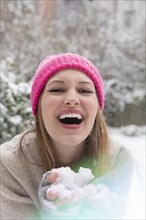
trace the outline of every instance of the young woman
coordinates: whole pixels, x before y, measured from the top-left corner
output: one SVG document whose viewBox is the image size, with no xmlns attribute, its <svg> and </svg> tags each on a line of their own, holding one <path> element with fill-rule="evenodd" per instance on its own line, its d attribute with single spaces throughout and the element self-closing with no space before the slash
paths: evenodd
<svg viewBox="0 0 146 220">
<path fill-rule="evenodd" d="M 112 191 L 117 193 L 118 200 L 108 207 L 104 207 L 100 208 L 99 204 L 95 205 L 94 211 L 90 211 L 88 218 L 120 219 L 123 215 L 131 180 L 133 165 L 133 161 L 129 152 L 120 144 L 115 142 L 110 139 L 105 121 L 102 112 L 104 105 L 104 95 L 102 79 L 97 69 L 89 60 L 84 57 L 74 54 L 66 53 L 68 54 L 53 55 L 45 58 L 40 64 L 37 70 L 33 81 L 31 93 L 31 103 L 35 121 L 35 128 L 17 136 L 7 143 L 2 144 L 1 149 L 1 181 L 2 185 L 1 190 L 1 215 L 3 220 L 7 219 L 36 219 L 46 204 L 43 203 L 46 191 L 49 185 L 43 174 L 55 168 L 65 167 L 69 167 L 77 173 L 80 167 L 90 168 L 94 176 L 94 181 L 95 186 L 102 183 Z M 82 208 L 78 211 L 78 215 L 85 219 L 85 215 L 81 213 Z M 76 218 L 70 215 L 70 218 Z"/>
</svg>

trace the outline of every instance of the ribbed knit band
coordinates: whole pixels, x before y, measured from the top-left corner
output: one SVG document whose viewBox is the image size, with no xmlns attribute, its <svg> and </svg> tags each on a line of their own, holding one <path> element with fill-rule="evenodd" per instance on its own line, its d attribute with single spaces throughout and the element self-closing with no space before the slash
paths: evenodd
<svg viewBox="0 0 146 220">
<path fill-rule="evenodd" d="M 98 99 L 99 101 L 100 109 L 103 110 L 104 104 L 104 100 L 103 83 L 102 79 L 98 71 L 94 65 L 87 59 L 84 57 L 80 56 L 76 54 L 66 53 L 67 54 L 54 55 L 46 57 L 40 64 L 37 70 L 36 71 L 32 86 L 31 95 L 31 102 L 33 114 L 36 115 L 38 103 L 39 98 L 43 89 L 49 78 L 59 71 L 66 69 L 75 69 L 84 72 L 93 82 L 94 83 L 97 94 Z"/>
</svg>

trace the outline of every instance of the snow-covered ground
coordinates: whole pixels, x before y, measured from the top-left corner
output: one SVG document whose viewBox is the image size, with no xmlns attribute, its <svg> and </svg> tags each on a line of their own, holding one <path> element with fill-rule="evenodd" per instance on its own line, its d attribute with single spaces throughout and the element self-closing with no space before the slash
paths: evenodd
<svg viewBox="0 0 146 220">
<path fill-rule="evenodd" d="M 145 188 L 145 155 L 145 127 L 140 128 L 136 126 L 129 126 L 125 128 L 110 128 L 110 132 L 113 139 L 118 141 L 124 144 L 131 152 L 135 160 L 136 167 L 136 171 L 133 176 L 133 179 L 129 201 L 127 209 L 127 213 L 125 219 L 128 220 L 144 220 L 146 219 L 145 208 L 145 197 L 146 193 Z"/>
</svg>

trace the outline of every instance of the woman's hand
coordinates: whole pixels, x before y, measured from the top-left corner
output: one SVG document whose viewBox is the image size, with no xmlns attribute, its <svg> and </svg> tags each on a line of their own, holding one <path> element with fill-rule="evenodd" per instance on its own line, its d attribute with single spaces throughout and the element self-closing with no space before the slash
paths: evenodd
<svg viewBox="0 0 146 220">
<path fill-rule="evenodd" d="M 54 172 L 55 173 L 50 173 L 50 175 L 48 175 L 47 179 L 49 184 L 55 183 L 56 181 L 59 176 L 59 174 Z"/>
</svg>

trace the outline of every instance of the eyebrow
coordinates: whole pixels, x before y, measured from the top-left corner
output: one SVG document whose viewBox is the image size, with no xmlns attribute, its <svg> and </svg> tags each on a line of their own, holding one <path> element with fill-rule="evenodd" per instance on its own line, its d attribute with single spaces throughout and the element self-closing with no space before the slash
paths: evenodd
<svg viewBox="0 0 146 220">
<path fill-rule="evenodd" d="M 92 85 L 92 83 L 87 81 L 82 81 L 78 83 L 81 84 L 87 84 Z M 93 83 L 93 85 L 94 85 L 94 84 Z"/>
<path fill-rule="evenodd" d="M 46 84 L 49 85 L 54 83 L 58 83 L 65 84 L 64 81 L 60 80 L 53 80 L 51 81 L 50 81 Z"/>
<path fill-rule="evenodd" d="M 47 84 L 58 83 L 65 84 L 65 82 L 61 80 L 54 80 L 52 81 Z M 79 84 L 91 84 L 92 86 L 92 83 L 87 81 L 80 81 Z"/>
</svg>

